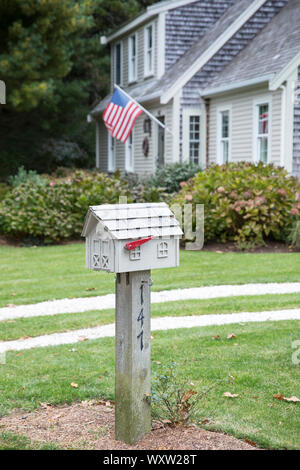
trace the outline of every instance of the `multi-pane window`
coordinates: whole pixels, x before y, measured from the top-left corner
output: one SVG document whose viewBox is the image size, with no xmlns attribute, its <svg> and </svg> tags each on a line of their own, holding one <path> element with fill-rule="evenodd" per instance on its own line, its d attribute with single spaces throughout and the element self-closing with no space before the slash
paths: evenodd
<svg viewBox="0 0 300 470">
<path fill-rule="evenodd" d="M 258 130 L 257 143 L 258 147 L 257 149 L 258 155 L 258 160 L 267 163 L 268 159 L 269 134 L 269 104 L 261 104 L 257 106 L 258 112 Z"/>
<path fill-rule="evenodd" d="M 129 37 L 129 62 L 128 66 L 129 74 L 129 82 L 131 82 L 136 81 L 137 77 L 137 39 L 136 35 L 132 35 L 134 36 Z"/>
<path fill-rule="evenodd" d="M 220 112 L 220 163 L 227 163 L 229 160 L 230 134 L 230 114 L 229 110 L 225 110 Z"/>
<path fill-rule="evenodd" d="M 145 76 L 150 75 L 153 73 L 153 25 L 150 25 L 145 28 Z"/>
<path fill-rule="evenodd" d="M 190 162 L 199 165 L 200 161 L 200 116 L 193 116 L 193 115 L 189 117 L 189 154 Z"/>
<path fill-rule="evenodd" d="M 125 161 L 125 170 L 128 172 L 132 172 L 133 170 L 134 165 L 133 162 L 133 132 L 135 131 L 132 131 L 129 137 L 126 142 Z"/>
<path fill-rule="evenodd" d="M 122 80 L 121 66 L 122 54 L 121 43 L 117 43 L 115 47 L 115 54 L 114 61 L 115 69 L 114 80 L 117 85 L 120 85 Z"/>
</svg>

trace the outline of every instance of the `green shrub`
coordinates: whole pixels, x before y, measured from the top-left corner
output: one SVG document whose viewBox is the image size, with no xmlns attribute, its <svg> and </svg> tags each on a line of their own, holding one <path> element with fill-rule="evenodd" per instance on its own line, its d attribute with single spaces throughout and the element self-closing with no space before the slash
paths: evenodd
<svg viewBox="0 0 300 470">
<path fill-rule="evenodd" d="M 132 198 L 132 202 L 141 202 L 139 203 L 148 202 L 160 202 L 164 197 L 164 189 L 157 187 L 151 183 L 151 181 L 141 179 L 138 175 L 134 174 L 127 174 L 122 178 Z"/>
<path fill-rule="evenodd" d="M 8 178 L 8 182 L 11 186 L 15 188 L 21 184 L 29 182 L 35 185 L 39 184 L 44 185 L 42 184 L 47 185 L 47 179 L 42 177 L 35 171 L 30 170 L 28 171 L 25 170 L 24 166 L 19 166 L 17 174 L 13 175 Z"/>
<path fill-rule="evenodd" d="M 0 201 L 2 201 L 10 189 L 10 187 L 6 184 L 4 183 L 0 183 Z"/>
<path fill-rule="evenodd" d="M 204 204 L 205 218 L 205 241 L 214 240 L 223 242 L 234 241 L 242 247 L 264 244 L 267 239 L 273 239 L 286 242 L 295 218 L 300 212 L 300 181 L 288 175 L 284 169 L 260 163 L 256 165 L 245 162 L 239 162 L 221 166 L 215 165 L 204 171 L 199 173 L 187 183 L 182 185 L 182 190 L 172 201 L 183 205 L 188 203 L 197 204 Z"/>
<path fill-rule="evenodd" d="M 180 183 L 185 182 L 195 175 L 201 169 L 197 165 L 189 163 L 174 163 L 176 164 L 165 165 L 164 167 L 157 169 L 155 173 L 148 181 L 148 185 L 158 188 L 162 188 L 167 193 L 172 193 L 177 192 L 180 188 Z"/>
<path fill-rule="evenodd" d="M 128 194 L 125 186 L 117 176 L 110 177 L 104 174 L 93 172 L 76 171 L 72 177 L 49 181 L 47 185 L 29 181 L 18 186 L 8 193 L 0 205 L 0 230 L 3 234 L 23 238 L 27 236 L 36 237 L 46 243 L 50 243 L 65 239 L 76 238 L 80 236 L 88 206 L 106 203 L 117 203 L 120 195 L 127 195 L 129 203 L 132 199 Z"/>
</svg>

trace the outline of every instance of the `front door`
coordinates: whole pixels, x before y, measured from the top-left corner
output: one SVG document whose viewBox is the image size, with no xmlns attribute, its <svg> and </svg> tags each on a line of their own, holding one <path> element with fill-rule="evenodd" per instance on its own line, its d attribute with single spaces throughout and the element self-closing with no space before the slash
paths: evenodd
<svg viewBox="0 0 300 470">
<path fill-rule="evenodd" d="M 165 129 L 157 124 L 158 129 L 157 132 L 158 139 L 157 137 L 157 160 L 156 164 L 158 168 L 163 167 L 165 163 Z M 156 118 L 164 124 L 165 120 L 164 116 Z"/>
</svg>

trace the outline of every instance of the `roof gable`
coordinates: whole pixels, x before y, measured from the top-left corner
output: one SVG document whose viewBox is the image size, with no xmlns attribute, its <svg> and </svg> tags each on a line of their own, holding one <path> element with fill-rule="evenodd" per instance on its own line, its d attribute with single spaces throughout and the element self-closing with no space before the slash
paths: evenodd
<svg viewBox="0 0 300 470">
<path fill-rule="evenodd" d="M 121 36 L 134 29 L 145 22 L 152 19 L 159 14 L 167 11 L 173 9 L 189 4 L 197 2 L 199 0 L 166 0 L 154 4 L 150 6 L 148 6 L 144 13 L 143 13 L 133 20 L 123 26 L 113 33 L 107 37 L 107 42 L 111 42 Z"/>
<path fill-rule="evenodd" d="M 205 96 L 232 89 L 261 81 L 270 81 L 270 85 L 271 89 L 275 89 L 283 83 L 284 79 L 284 71 L 291 63 L 295 69 L 300 62 L 300 4 L 298 0 L 290 0 L 287 4 L 262 30 L 211 82 L 203 94 Z"/>
<path fill-rule="evenodd" d="M 201 40 L 196 42 L 183 57 L 176 62 L 166 73 L 160 80 L 171 81 L 164 91 L 161 97 L 161 103 L 166 104 L 219 50 L 243 25 L 247 21 L 253 16 L 260 7 L 264 4 L 266 0 L 240 0 L 225 12 L 220 19 L 207 33 Z"/>
</svg>

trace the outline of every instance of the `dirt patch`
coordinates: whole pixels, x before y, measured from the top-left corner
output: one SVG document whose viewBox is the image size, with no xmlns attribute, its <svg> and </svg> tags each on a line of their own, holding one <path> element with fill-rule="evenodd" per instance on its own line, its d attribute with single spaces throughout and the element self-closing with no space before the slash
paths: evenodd
<svg viewBox="0 0 300 470">
<path fill-rule="evenodd" d="M 152 431 L 146 435 L 143 439 L 134 445 L 130 446 L 114 439 L 114 408 L 109 402 L 106 404 L 93 401 L 85 401 L 71 405 L 55 406 L 49 406 L 45 403 L 42 408 L 33 412 L 25 414 L 20 411 L 15 411 L 11 414 L 0 419 L 0 431 L 9 431 L 23 435 L 37 442 L 47 442 L 56 443 L 60 448 L 69 449 L 121 450 L 256 450 L 253 446 L 246 442 L 221 433 L 204 430 L 192 425 L 185 427 L 176 427 L 164 426 L 158 423 L 154 423 Z"/>
</svg>

